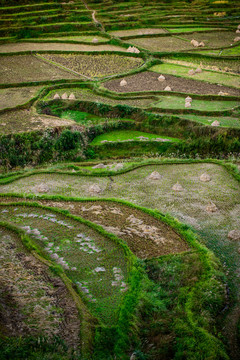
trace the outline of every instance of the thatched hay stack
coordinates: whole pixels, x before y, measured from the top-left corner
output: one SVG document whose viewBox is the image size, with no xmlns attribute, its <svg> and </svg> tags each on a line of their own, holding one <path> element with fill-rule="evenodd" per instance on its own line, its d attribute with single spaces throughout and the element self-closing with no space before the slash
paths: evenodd
<svg viewBox="0 0 240 360">
<path fill-rule="evenodd" d="M 240 33 L 240 29 L 237 29 L 236 32 L 237 34 Z"/>
<path fill-rule="evenodd" d="M 162 75 L 161 74 L 158 78 L 158 81 L 161 82 L 165 81 L 165 77 Z"/>
<path fill-rule="evenodd" d="M 218 211 L 218 209 L 216 205 L 212 202 L 211 202 L 206 206 L 205 210 L 209 213 L 213 213 Z"/>
<path fill-rule="evenodd" d="M 228 238 L 232 240 L 236 240 L 236 241 L 240 240 L 240 230 L 231 230 L 228 234 Z"/>
<path fill-rule="evenodd" d="M 198 45 L 198 47 L 204 47 L 205 45 L 205 44 L 202 40 Z"/>
<path fill-rule="evenodd" d="M 158 173 L 160 172 L 154 171 L 148 176 L 148 179 L 153 180 L 160 180 L 162 177 L 163 176 Z"/>
<path fill-rule="evenodd" d="M 191 106 L 191 102 L 187 102 L 186 100 L 185 104 L 185 108 L 190 108 Z"/>
<path fill-rule="evenodd" d="M 173 185 L 172 190 L 179 192 L 184 191 L 183 186 L 182 188 L 181 183 L 180 185 L 178 181 L 177 183 Z"/>
<path fill-rule="evenodd" d="M 172 91 L 171 87 L 170 86 L 166 86 L 168 87 L 165 87 L 164 91 Z"/>
<path fill-rule="evenodd" d="M 185 102 L 192 102 L 192 98 L 189 96 L 185 98 Z"/>
<path fill-rule="evenodd" d="M 127 82 L 124 78 L 122 81 L 121 79 L 120 86 L 126 86 L 127 84 Z"/>
<path fill-rule="evenodd" d="M 49 188 L 47 184 L 42 183 L 40 184 L 39 185 L 35 187 L 35 191 L 39 193 L 45 193 L 49 192 Z"/>
<path fill-rule="evenodd" d="M 210 125 L 215 127 L 220 126 L 220 122 L 216 120 Z"/>
<path fill-rule="evenodd" d="M 200 177 L 200 181 L 204 182 L 208 182 L 212 179 L 211 178 L 207 173 L 203 173 Z"/>
<path fill-rule="evenodd" d="M 60 99 L 60 97 L 58 93 L 57 92 L 54 96 L 55 101 L 56 99 Z"/>
<path fill-rule="evenodd" d="M 238 29 L 240 30 L 240 23 L 237 28 Z"/>
<path fill-rule="evenodd" d="M 97 194 L 101 193 L 101 188 L 98 186 L 100 185 L 94 184 L 89 187 L 89 192 L 92 193 Z"/>
<path fill-rule="evenodd" d="M 193 39 L 192 38 L 191 43 L 194 47 L 198 47 L 199 45 L 198 41 L 197 41 Z"/>
<path fill-rule="evenodd" d="M 140 50 L 133 46 L 129 46 L 127 50 L 127 52 L 134 53 L 140 53 Z"/>
<path fill-rule="evenodd" d="M 74 94 L 72 92 L 69 97 L 69 100 L 76 100 L 76 98 Z"/>
<path fill-rule="evenodd" d="M 188 74 L 192 76 L 193 75 L 195 75 L 195 71 L 192 69 L 188 71 Z"/>
<path fill-rule="evenodd" d="M 98 39 L 97 38 L 93 38 L 92 43 L 98 43 Z"/>
<path fill-rule="evenodd" d="M 101 163 L 99 164 L 98 164 L 92 167 L 92 169 L 103 169 L 107 167 L 103 164 Z"/>
<path fill-rule="evenodd" d="M 234 42 L 236 42 L 240 41 L 240 37 L 239 36 L 235 38 L 234 37 Z"/>
<path fill-rule="evenodd" d="M 199 66 L 195 71 L 195 73 L 202 73 L 202 70 Z"/>
<path fill-rule="evenodd" d="M 68 99 L 68 97 L 67 93 L 63 93 L 65 94 L 62 94 L 61 98 L 64 100 Z"/>
</svg>

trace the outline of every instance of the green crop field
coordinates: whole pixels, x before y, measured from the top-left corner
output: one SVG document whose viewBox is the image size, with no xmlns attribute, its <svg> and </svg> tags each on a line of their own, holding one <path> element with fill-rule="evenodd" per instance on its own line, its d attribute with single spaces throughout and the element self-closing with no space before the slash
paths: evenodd
<svg viewBox="0 0 240 360">
<path fill-rule="evenodd" d="M 0 243 L 0 360 L 239 360 L 240 296 L 240 124 L 240 5 L 234 0 L 160 0 L 156 1 L 76 0 L 71 1 L 45 0 L 0 0 Z"/>
</svg>

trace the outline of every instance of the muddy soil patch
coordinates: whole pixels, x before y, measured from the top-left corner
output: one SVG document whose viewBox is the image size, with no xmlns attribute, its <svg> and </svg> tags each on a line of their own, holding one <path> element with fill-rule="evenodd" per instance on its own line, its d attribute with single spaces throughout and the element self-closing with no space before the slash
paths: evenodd
<svg viewBox="0 0 240 360">
<path fill-rule="evenodd" d="M 78 347 L 79 342 L 80 322 L 76 305 L 61 280 L 50 273 L 48 267 L 40 262 L 25 250 L 16 234 L 0 226 L 1 247 L 0 256 L 1 269 L 0 272 L 0 292 L 2 296 L 0 298 L 0 327 L 4 334 L 8 336 L 19 336 L 43 334 L 50 337 L 54 335 L 61 337 L 71 347 Z"/>
<path fill-rule="evenodd" d="M 143 259 L 157 257 L 167 254 L 183 252 L 189 249 L 189 247 L 171 227 L 149 215 L 141 211 L 116 202 L 106 202 L 102 201 L 86 202 L 63 201 L 41 200 L 36 201 L 41 204 L 69 210 L 73 214 L 84 218 L 100 225 L 108 231 L 113 233 L 124 240 L 135 255 Z M 19 201 L 23 200 L 20 198 L 1 198 L 1 202 Z"/>
<path fill-rule="evenodd" d="M 158 81 L 159 73 L 145 71 L 131 76 L 125 77 L 126 82 L 127 80 L 127 85 L 123 86 L 120 86 L 121 78 L 108 81 L 109 82 L 104 83 L 104 87 L 112 91 L 121 93 L 126 92 L 149 91 L 162 91 L 167 87 L 165 86 L 170 86 L 173 92 L 179 92 L 191 94 L 212 94 L 217 95 L 220 91 L 230 94 L 228 95 L 238 96 L 240 95 L 240 91 L 229 87 L 212 84 L 205 82 L 195 80 L 176 77 L 172 75 L 164 75 L 166 80 L 162 82 Z"/>
</svg>

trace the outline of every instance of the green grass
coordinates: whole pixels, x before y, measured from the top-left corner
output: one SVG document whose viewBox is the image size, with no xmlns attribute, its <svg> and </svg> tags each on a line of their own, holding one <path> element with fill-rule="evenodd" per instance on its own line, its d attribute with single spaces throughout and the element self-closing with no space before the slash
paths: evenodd
<svg viewBox="0 0 240 360">
<path fill-rule="evenodd" d="M 48 42 L 48 40 L 55 40 L 68 42 L 69 41 L 83 42 L 92 43 L 93 38 L 94 39 L 98 39 L 98 43 L 107 42 L 110 40 L 107 38 L 96 35 L 82 36 L 59 36 L 55 35 L 57 36 L 45 37 L 38 37 L 37 40 Z M 30 40 L 36 40 L 34 39 L 27 39 Z"/>
<path fill-rule="evenodd" d="M 196 121 L 202 123 L 206 125 L 209 125 L 216 120 L 220 122 L 220 126 L 225 127 L 231 127 L 240 128 L 240 120 L 239 118 L 229 117 L 221 116 L 223 117 L 214 117 L 194 115 L 186 114 L 185 116 L 185 113 L 182 117 L 189 120 Z"/>
<path fill-rule="evenodd" d="M 72 120 L 78 123 L 78 124 L 89 125 L 93 125 L 102 123 L 114 120 L 115 119 L 112 119 L 100 117 L 99 116 L 84 112 L 71 110 L 67 110 L 62 112 L 60 118 L 70 120 Z M 128 119 L 120 119 L 123 120 L 132 121 L 134 120 Z"/>
<path fill-rule="evenodd" d="M 221 50 L 216 50 L 200 51 L 199 53 L 201 54 L 225 56 L 239 56 L 240 54 L 240 45 L 236 46 L 234 46 L 234 47 Z"/>
<path fill-rule="evenodd" d="M 191 107 L 190 109 L 202 111 L 219 111 L 230 110 L 235 107 L 239 106 L 239 102 L 235 101 L 215 101 L 197 100 L 193 99 Z M 153 107 L 155 107 L 165 109 L 185 109 L 185 98 L 181 97 L 171 96 L 163 96 L 158 98 L 160 100 L 155 103 L 153 103 Z"/>
<path fill-rule="evenodd" d="M 140 141 L 139 136 L 141 136 L 149 138 L 149 140 L 155 140 L 156 138 L 160 138 L 164 139 L 169 140 L 172 142 L 176 142 L 181 141 L 178 139 L 149 133 L 137 131 L 125 130 L 120 130 L 118 131 L 114 131 L 107 133 L 101 135 L 96 137 L 91 144 L 92 145 L 101 145 L 101 142 L 105 140 L 113 142 L 125 141 L 130 139 L 133 140 Z"/>
<path fill-rule="evenodd" d="M 214 28 L 204 27 L 198 27 L 190 28 L 192 27 L 187 28 L 183 27 L 184 28 L 170 28 L 166 29 L 170 32 L 175 33 L 193 32 L 198 31 L 204 31 L 215 30 Z"/>
<path fill-rule="evenodd" d="M 174 75 L 196 80 L 206 81 L 210 83 L 219 84 L 235 87 L 240 87 L 239 77 L 235 75 L 225 74 L 218 72 L 207 70 L 202 70 L 202 72 L 194 75 L 189 75 L 188 72 L 191 69 L 196 70 L 197 66 L 190 66 L 192 65 L 186 66 L 176 64 L 164 63 L 162 64 L 156 65 L 149 69 L 149 70 L 160 73 Z"/>
</svg>

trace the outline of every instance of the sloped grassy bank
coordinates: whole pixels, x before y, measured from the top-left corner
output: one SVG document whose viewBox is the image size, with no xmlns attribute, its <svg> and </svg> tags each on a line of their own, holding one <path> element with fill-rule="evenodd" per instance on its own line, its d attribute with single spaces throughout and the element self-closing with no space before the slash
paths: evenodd
<svg viewBox="0 0 240 360">
<path fill-rule="evenodd" d="M 54 161 L 72 160 L 79 161 L 90 158 L 125 157 L 130 154 L 167 154 L 184 154 L 190 157 L 197 154 L 202 157 L 216 156 L 225 157 L 231 153 L 238 156 L 240 147 L 240 130 L 235 128 L 216 128 L 196 123 L 190 120 L 180 119 L 176 116 L 155 114 L 139 109 L 122 105 L 113 106 L 91 102 L 74 101 L 70 104 L 61 100 L 38 103 L 38 111 L 50 115 L 58 115 L 67 110 L 84 111 L 112 120 L 105 123 L 93 126 L 77 126 L 64 128 L 60 127 L 47 130 L 16 134 L 2 135 L 0 139 L 0 154 L 1 165 L 9 169 L 17 166 L 34 165 L 41 164 L 45 162 Z M 114 144 L 105 144 L 100 147 L 89 146 L 90 142 L 97 136 L 107 131 L 129 129 L 158 134 L 164 136 L 177 137 L 183 141 L 176 143 L 152 143 L 132 142 L 119 144 L 117 150 Z M 121 121 L 121 118 L 127 118 L 134 121 Z"/>
</svg>

